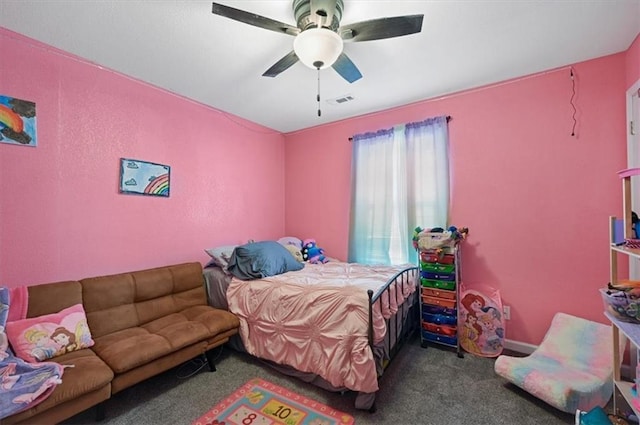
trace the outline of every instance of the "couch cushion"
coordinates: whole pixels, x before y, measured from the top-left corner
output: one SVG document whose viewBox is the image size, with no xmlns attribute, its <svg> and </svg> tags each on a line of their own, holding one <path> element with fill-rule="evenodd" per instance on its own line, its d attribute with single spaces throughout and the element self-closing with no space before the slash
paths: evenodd
<svg viewBox="0 0 640 425">
<path fill-rule="evenodd" d="M 231 329 L 239 327 L 239 321 L 236 316 L 226 311 L 217 309 L 207 306 L 197 306 L 188 308 L 177 314 L 173 314 L 151 322 L 142 327 L 148 331 L 162 336 L 167 339 L 174 349 L 178 349 L 192 344 L 201 340 L 205 340 Z"/>
<path fill-rule="evenodd" d="M 95 344 L 93 348 L 104 361 L 117 373 L 123 373 L 171 353 L 177 350 L 202 341 L 204 350 L 206 340 L 228 330 L 237 328 L 239 324 L 237 317 L 229 312 L 213 308 L 209 306 L 195 306 L 186 309 L 181 312 L 168 315 L 141 326 L 112 333 L 95 339 Z"/>
<path fill-rule="evenodd" d="M 64 366 L 70 365 L 74 367 L 66 367 L 62 379 L 62 383 L 58 385 L 48 398 L 38 405 L 38 410 L 43 411 L 51 407 L 72 399 L 84 394 L 98 389 L 103 387 L 111 382 L 114 376 L 113 371 L 90 349 L 81 349 L 83 350 L 74 351 L 55 358 L 56 362 Z"/>
<path fill-rule="evenodd" d="M 196 306 L 184 310 L 182 313 L 189 321 L 198 321 L 208 328 L 211 336 L 215 336 L 229 330 L 239 328 L 240 323 L 237 316 L 225 310 L 209 307 L 211 306 Z"/>
<path fill-rule="evenodd" d="M 207 305 L 201 263 L 186 263 L 183 264 L 121 274 L 84 279 L 81 282 L 83 291 L 84 305 L 93 339 L 130 328 L 140 326 L 174 313 L 178 313 L 186 308 L 197 305 Z"/>
<path fill-rule="evenodd" d="M 83 302 L 82 293 L 82 285 L 77 281 L 67 281 L 61 282 L 28 286 L 28 306 L 27 317 L 34 317 L 56 313 L 64 309 Z"/>
<path fill-rule="evenodd" d="M 92 348 L 98 355 L 102 359 L 110 366 L 116 374 L 122 373 L 170 353 L 172 350 L 170 343 L 162 336 L 150 333 L 146 330 L 140 327 L 132 327 L 103 336 L 94 338 L 95 344 Z"/>
</svg>

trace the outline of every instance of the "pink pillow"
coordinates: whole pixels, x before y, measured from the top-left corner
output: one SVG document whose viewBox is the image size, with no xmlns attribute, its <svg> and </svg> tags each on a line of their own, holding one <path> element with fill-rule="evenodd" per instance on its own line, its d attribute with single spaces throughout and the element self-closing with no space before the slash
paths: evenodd
<svg viewBox="0 0 640 425">
<path fill-rule="evenodd" d="M 6 323 L 6 332 L 12 347 L 18 357 L 29 362 L 43 361 L 65 353 L 90 347 L 94 344 L 87 324 L 85 312 L 80 303 L 56 313 Z"/>
</svg>

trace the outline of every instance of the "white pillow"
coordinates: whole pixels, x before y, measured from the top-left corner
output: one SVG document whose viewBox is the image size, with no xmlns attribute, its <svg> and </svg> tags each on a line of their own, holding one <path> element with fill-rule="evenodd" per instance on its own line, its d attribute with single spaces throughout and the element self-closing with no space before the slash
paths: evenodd
<svg viewBox="0 0 640 425">
<path fill-rule="evenodd" d="M 290 236 L 286 236 L 279 239 L 277 242 L 286 247 L 288 245 L 292 245 L 298 248 L 298 249 L 302 249 L 302 244 L 303 246 L 302 240 L 298 239 L 300 238 Z"/>
<path fill-rule="evenodd" d="M 205 252 L 212 258 L 211 262 L 212 262 L 226 271 L 228 264 L 230 258 L 233 252 L 237 245 L 227 245 L 213 248 L 205 249 Z"/>
</svg>

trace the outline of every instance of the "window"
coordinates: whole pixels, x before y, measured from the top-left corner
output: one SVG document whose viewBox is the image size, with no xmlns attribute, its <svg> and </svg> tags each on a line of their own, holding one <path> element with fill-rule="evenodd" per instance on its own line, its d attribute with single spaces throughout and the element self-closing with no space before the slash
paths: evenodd
<svg viewBox="0 0 640 425">
<path fill-rule="evenodd" d="M 375 133 L 367 133 L 354 136 L 352 162 L 352 193 L 349 244 L 349 261 L 370 264 L 388 264 L 415 263 L 417 259 L 411 243 L 411 235 L 415 227 L 446 227 L 449 197 L 448 135 L 446 117 L 437 117 L 420 122 L 407 124 L 393 129 L 381 130 Z"/>
</svg>

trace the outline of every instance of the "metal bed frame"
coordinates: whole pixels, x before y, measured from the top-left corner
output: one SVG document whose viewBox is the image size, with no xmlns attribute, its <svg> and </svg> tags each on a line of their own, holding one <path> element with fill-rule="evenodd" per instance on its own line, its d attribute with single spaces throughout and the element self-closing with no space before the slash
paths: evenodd
<svg viewBox="0 0 640 425">
<path fill-rule="evenodd" d="M 392 295 L 391 290 L 392 285 L 396 284 L 396 297 L 398 292 L 403 293 L 407 285 L 413 285 L 415 289 L 409 298 L 400 304 L 396 313 L 385 320 L 387 330 L 384 341 L 385 347 L 388 347 L 388 359 L 382 359 L 382 370 L 384 371 L 396 356 L 402 347 L 411 337 L 418 328 L 420 323 L 419 316 L 420 312 L 419 271 L 419 267 L 410 267 L 397 273 L 381 288 L 374 294 L 373 290 L 367 290 L 369 302 L 368 317 L 369 321 L 368 336 L 369 345 L 373 352 L 374 346 L 373 310 L 377 301 L 385 297 L 390 304 Z M 375 404 L 368 410 L 373 413 L 376 409 Z M 378 303 L 378 308 L 382 309 L 382 303 Z"/>
</svg>

